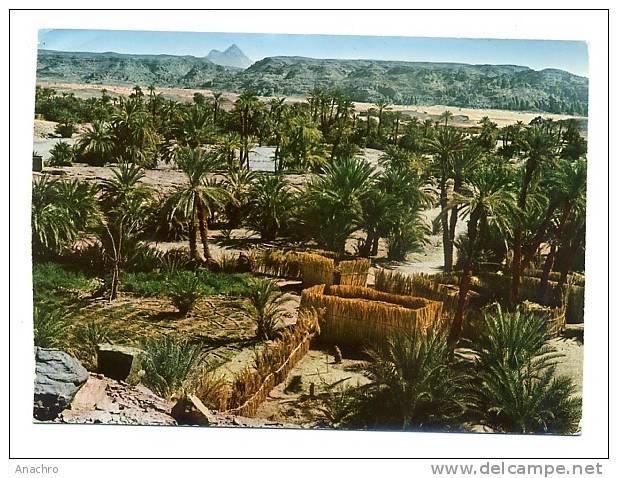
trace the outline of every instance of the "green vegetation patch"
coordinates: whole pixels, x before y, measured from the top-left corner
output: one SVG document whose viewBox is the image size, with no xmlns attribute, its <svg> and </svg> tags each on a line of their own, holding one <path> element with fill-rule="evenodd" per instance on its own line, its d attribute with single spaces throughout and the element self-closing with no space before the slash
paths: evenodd
<svg viewBox="0 0 618 478">
<path fill-rule="evenodd" d="M 61 265 L 56 263 L 48 262 L 47 263 L 33 264 L 33 288 L 35 296 L 39 293 L 52 290 L 90 290 L 93 286 L 93 280 L 87 277 L 82 273 L 68 270 Z"/>
<path fill-rule="evenodd" d="M 121 290 L 125 292 L 130 292 L 140 296 L 147 297 L 164 296 L 168 295 L 170 284 L 178 273 L 172 274 L 160 272 L 122 272 L 121 277 Z M 247 290 L 247 284 L 250 274 L 231 274 L 214 272 L 207 270 L 200 270 L 195 274 L 201 285 L 201 290 L 205 296 L 216 295 L 242 296 Z"/>
</svg>

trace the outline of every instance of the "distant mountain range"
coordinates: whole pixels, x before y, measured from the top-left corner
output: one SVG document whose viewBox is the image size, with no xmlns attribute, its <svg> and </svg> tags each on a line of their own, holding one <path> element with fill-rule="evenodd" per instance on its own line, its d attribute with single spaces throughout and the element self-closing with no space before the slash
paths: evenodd
<svg viewBox="0 0 618 478">
<path fill-rule="evenodd" d="M 205 58 L 215 64 L 223 66 L 239 68 L 244 69 L 249 67 L 253 63 L 242 51 L 237 45 L 233 44 L 224 51 L 222 52 L 213 48 Z"/>
<path fill-rule="evenodd" d="M 465 64 L 366 60 L 316 59 L 300 57 L 268 57 L 242 69 L 251 62 L 237 46 L 233 45 L 223 52 L 212 50 L 205 59 L 189 56 L 155 55 L 129 55 L 113 53 L 82 53 L 39 50 L 37 79 L 82 83 L 150 85 L 170 87 L 200 88 L 235 92 L 250 89 L 263 96 L 300 96 L 309 94 L 316 87 L 328 90 L 339 89 L 354 101 L 374 103 L 383 99 L 391 103 L 424 105 L 439 104 L 463 107 L 504 109 L 587 115 L 588 105 L 588 79 L 558 69 L 533 70 L 527 67 L 512 65 L 473 65 Z"/>
</svg>

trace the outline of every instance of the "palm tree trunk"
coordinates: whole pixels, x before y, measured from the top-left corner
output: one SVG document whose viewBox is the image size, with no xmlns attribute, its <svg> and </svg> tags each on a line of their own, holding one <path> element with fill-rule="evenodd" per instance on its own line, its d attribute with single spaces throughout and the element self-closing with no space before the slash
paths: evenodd
<svg viewBox="0 0 618 478">
<path fill-rule="evenodd" d="M 557 203 L 553 200 L 548 207 L 543 221 L 537 230 L 534 236 L 526 248 L 526 252 L 523 255 L 521 270 L 524 271 L 536 254 L 537 251 L 543 241 L 546 237 L 546 233 L 554 213 L 557 207 Z"/>
<path fill-rule="evenodd" d="M 545 261 L 542 273 L 540 285 L 538 294 L 541 304 L 545 305 L 549 302 L 548 291 L 548 287 L 549 275 L 552 269 L 554 262 L 557 250 L 557 245 L 555 242 L 551 244 L 550 252 L 547 257 Z"/>
<path fill-rule="evenodd" d="M 509 303 L 512 307 L 519 301 L 519 291 L 521 280 L 521 276 L 523 272 L 522 267 L 522 263 L 523 231 L 521 227 L 517 227 L 514 233 L 513 250 L 513 254 L 511 272 L 511 286 L 509 294 Z M 534 160 L 530 158 L 526 163 L 523 181 L 518 200 L 518 207 L 523 211 L 526 205 L 528 192 L 535 166 Z"/>
<path fill-rule="evenodd" d="M 454 206 L 451 211 L 449 223 L 449 235 L 451 247 L 451 251 L 453 250 L 454 246 L 456 226 L 458 221 L 458 214 L 459 208 L 456 206 Z M 463 184 L 463 179 L 461 174 L 457 174 L 454 179 L 454 192 L 459 193 L 461 192 Z"/>
<path fill-rule="evenodd" d="M 207 261 L 211 259 L 211 256 L 208 243 L 208 224 L 204 212 L 203 204 L 199 200 L 197 207 L 198 221 L 200 236 L 203 252 L 204 257 Z"/>
<path fill-rule="evenodd" d="M 477 246 L 478 223 L 480 216 L 480 211 L 474 210 L 471 215 L 468 225 L 468 249 L 459 285 L 459 290 L 457 306 L 454 318 L 451 327 L 448 340 L 449 346 L 454 347 L 461 335 L 463 327 L 463 322 L 464 314 L 467 302 L 467 297 L 471 282 L 473 266 L 476 258 Z"/>
<path fill-rule="evenodd" d="M 444 268 L 445 272 L 452 272 L 453 252 L 452 242 L 450 236 L 448 216 L 447 210 L 448 204 L 447 187 L 446 183 L 447 177 L 445 173 L 443 173 L 440 182 L 440 195 L 441 217 L 444 261 Z"/>
<path fill-rule="evenodd" d="M 199 254 L 197 248 L 197 239 L 196 216 L 196 211 L 195 200 L 194 202 L 191 215 L 189 223 L 189 239 L 190 255 L 193 260 L 200 260 Z"/>
<path fill-rule="evenodd" d="M 116 300 L 118 291 L 119 279 L 119 268 L 118 263 L 115 259 L 112 266 L 111 290 L 110 291 L 110 301 Z"/>
</svg>

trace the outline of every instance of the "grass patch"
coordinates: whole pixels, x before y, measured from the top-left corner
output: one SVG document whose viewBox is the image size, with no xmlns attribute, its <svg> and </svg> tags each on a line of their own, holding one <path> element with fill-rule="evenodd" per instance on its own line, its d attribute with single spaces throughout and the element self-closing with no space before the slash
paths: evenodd
<svg viewBox="0 0 618 478">
<path fill-rule="evenodd" d="M 173 281 L 178 273 L 172 274 L 158 272 L 122 272 L 120 282 L 120 289 L 125 292 L 130 292 L 143 297 L 162 297 L 168 295 L 170 281 Z M 201 270 L 197 272 L 197 277 L 201 285 L 200 289 L 205 296 L 218 295 L 240 296 L 244 295 L 248 288 L 247 280 L 251 277 L 250 274 L 231 274 L 215 272 L 207 270 Z"/>
<path fill-rule="evenodd" d="M 33 264 L 33 288 L 35 295 L 40 291 L 57 290 L 90 290 L 93 285 L 92 280 L 85 276 L 83 273 L 70 271 L 59 264 L 51 262 L 45 263 Z"/>
</svg>

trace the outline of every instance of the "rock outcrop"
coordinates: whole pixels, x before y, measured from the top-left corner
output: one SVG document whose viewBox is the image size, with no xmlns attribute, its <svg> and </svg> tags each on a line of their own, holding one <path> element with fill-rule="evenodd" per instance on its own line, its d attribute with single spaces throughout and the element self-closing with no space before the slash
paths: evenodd
<svg viewBox="0 0 618 478">
<path fill-rule="evenodd" d="M 60 350 L 35 347 L 36 375 L 34 389 L 34 405 L 33 414 L 35 419 L 42 421 L 52 420 L 68 407 L 80 389 L 88 379 L 89 375 L 87 371 L 77 359 Z"/>
<path fill-rule="evenodd" d="M 133 347 L 111 344 L 99 344 L 97 348 L 97 366 L 98 372 L 110 378 L 120 381 L 124 381 L 128 383 L 135 384 L 140 381 L 140 372 L 142 369 L 142 364 L 144 353 L 142 350 Z"/>
<path fill-rule="evenodd" d="M 69 423 L 127 424 L 140 425 L 177 425 L 176 421 L 171 415 L 172 403 L 166 401 L 142 385 L 132 385 L 114 380 L 99 374 L 91 374 L 86 384 L 75 396 L 70 407 L 62 412 L 57 418 L 56 422 Z"/>
</svg>

